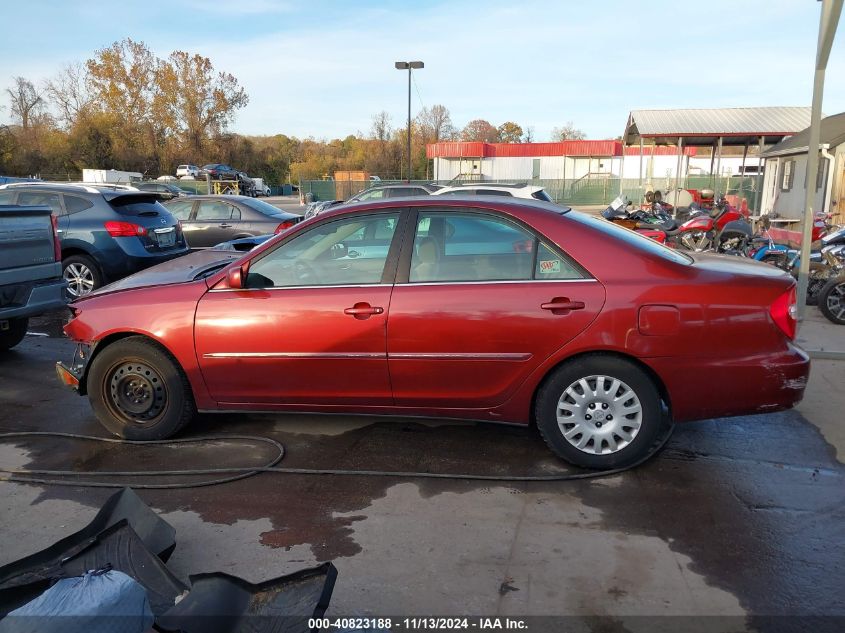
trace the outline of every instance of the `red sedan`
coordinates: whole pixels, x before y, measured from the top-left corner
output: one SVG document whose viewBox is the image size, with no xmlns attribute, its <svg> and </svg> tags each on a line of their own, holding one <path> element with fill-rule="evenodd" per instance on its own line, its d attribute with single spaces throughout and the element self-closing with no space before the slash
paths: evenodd
<svg viewBox="0 0 845 633">
<path fill-rule="evenodd" d="M 457 418 L 521 424 L 534 420 L 550 448 L 562 458 L 582 466 L 607 469 L 632 463 L 646 454 L 666 423 L 781 410 L 800 402 L 809 372 L 809 357 L 795 345 L 795 290 L 792 278 L 777 268 L 738 258 L 682 254 L 608 222 L 546 203 L 511 199 L 440 197 L 386 200 L 342 207 L 301 223 L 247 254 L 205 251 L 145 271 L 77 300 L 65 332 L 79 344 L 72 366 L 58 365 L 61 378 L 88 396 L 98 418 L 114 434 L 136 440 L 163 439 L 176 433 L 200 411 L 293 411 L 362 413 Z"/>
</svg>

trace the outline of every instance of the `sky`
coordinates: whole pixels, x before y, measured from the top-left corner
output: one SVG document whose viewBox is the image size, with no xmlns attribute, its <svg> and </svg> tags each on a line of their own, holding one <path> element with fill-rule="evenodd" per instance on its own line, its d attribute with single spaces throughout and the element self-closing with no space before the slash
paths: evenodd
<svg viewBox="0 0 845 633">
<path fill-rule="evenodd" d="M 90 59 L 96 50 L 126 37 L 145 42 L 160 58 L 177 49 L 208 56 L 216 68 L 234 74 L 249 94 L 249 105 L 239 111 L 231 129 L 242 134 L 273 134 L 328 139 L 369 132 L 374 114 L 387 110 L 395 127 L 404 126 L 407 115 L 407 73 L 394 70 L 394 61 L 423 60 L 425 68 L 414 72 L 412 111 L 439 103 L 449 108 L 454 126 L 460 127 L 479 117 L 497 125 L 508 120 L 533 129 L 535 141 L 549 140 L 553 128 L 571 122 L 593 139 L 621 136 L 631 109 L 654 109 L 810 105 L 821 2 L 814 0 L 538 0 L 415 1 L 241 0 L 219 3 L 206 0 L 123 0 L 33 0 L 3 3 L 4 34 L 0 42 L 0 88 L 8 87 L 19 74 L 37 83 L 55 75 L 64 64 Z M 828 114 L 845 111 L 845 28 L 841 24 L 828 65 L 824 110 Z M 11 120 L 5 89 L 0 97 L 0 123 Z"/>
</svg>

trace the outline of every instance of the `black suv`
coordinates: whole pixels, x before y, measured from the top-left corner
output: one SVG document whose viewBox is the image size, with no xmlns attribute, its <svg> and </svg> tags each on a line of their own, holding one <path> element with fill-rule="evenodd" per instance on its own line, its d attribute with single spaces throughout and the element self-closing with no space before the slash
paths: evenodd
<svg viewBox="0 0 845 633">
<path fill-rule="evenodd" d="M 84 295 L 101 286 L 148 267 L 184 254 L 189 250 L 179 222 L 159 201 L 157 195 L 122 186 L 51 183 L 17 183 L 0 186 L 0 204 L 14 204 L 23 206 L 44 205 L 50 207 L 57 219 L 61 250 L 63 275 L 68 283 L 68 294 L 71 299 Z"/>
</svg>

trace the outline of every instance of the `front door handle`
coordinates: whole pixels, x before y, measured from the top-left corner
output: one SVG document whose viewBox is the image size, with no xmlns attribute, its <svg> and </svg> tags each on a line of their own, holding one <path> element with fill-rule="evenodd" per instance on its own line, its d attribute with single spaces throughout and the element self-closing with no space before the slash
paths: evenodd
<svg viewBox="0 0 845 633">
<path fill-rule="evenodd" d="M 560 315 L 564 315 L 568 314 L 573 310 L 581 310 L 585 308 L 585 303 L 580 301 L 573 301 L 566 297 L 557 297 L 548 302 L 541 304 L 541 309 L 546 310 L 550 310 L 553 314 Z"/>
<path fill-rule="evenodd" d="M 227 223 L 221 223 L 220 225 L 219 223 L 219 228 L 231 228 L 232 226 L 231 224 Z"/>
<path fill-rule="evenodd" d="M 384 309 L 382 307 L 372 306 L 368 303 L 364 302 L 359 302 L 352 307 L 344 309 L 344 314 L 352 316 L 359 320 L 363 320 L 367 319 L 371 316 L 383 313 Z"/>
</svg>

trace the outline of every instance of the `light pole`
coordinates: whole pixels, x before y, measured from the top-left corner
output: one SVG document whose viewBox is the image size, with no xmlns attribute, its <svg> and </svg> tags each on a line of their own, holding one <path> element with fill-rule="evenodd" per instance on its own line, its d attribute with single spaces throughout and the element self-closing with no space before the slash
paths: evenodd
<svg viewBox="0 0 845 633">
<path fill-rule="evenodd" d="M 412 61 L 410 62 L 395 62 L 395 68 L 401 70 L 408 69 L 408 108 L 407 131 L 407 161 L 408 167 L 407 176 L 407 180 L 411 181 L 411 168 L 412 164 L 411 149 L 411 75 L 412 69 L 420 69 L 424 67 L 423 61 Z"/>
</svg>

